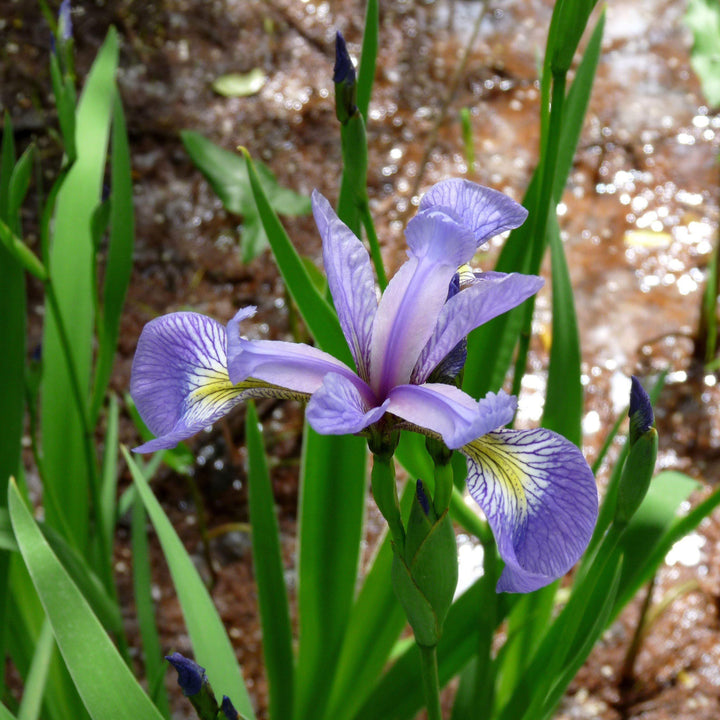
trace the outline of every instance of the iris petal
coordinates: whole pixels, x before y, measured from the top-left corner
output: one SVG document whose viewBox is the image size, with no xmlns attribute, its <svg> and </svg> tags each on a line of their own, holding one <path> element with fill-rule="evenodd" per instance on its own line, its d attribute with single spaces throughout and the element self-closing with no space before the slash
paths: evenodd
<svg viewBox="0 0 720 720">
<path fill-rule="evenodd" d="M 480 436 L 506 424 L 512 420 L 516 406 L 516 398 L 502 392 L 498 394 L 489 393 L 487 397 L 478 402 L 454 386 L 436 383 L 427 383 L 423 385 L 404 385 L 393 388 L 389 395 L 388 411 L 409 422 L 418 431 L 428 430 L 441 437 L 444 443 L 451 449 L 459 448 Z"/>
<path fill-rule="evenodd" d="M 509 274 L 494 273 L 486 274 L 471 285 L 447 300 L 440 313 L 435 327 L 431 336 L 423 350 L 412 373 L 412 383 L 423 383 L 434 369 L 462 339 L 477 327 L 517 306 L 540 289 L 544 282 L 540 277 L 515 273 Z"/>
<path fill-rule="evenodd" d="M 448 208 L 460 223 L 472 230 L 477 246 L 489 239 L 507 230 L 513 229 L 521 225 L 527 217 L 527 210 L 507 196 L 497 191 L 460 178 L 454 178 L 437 183 L 423 196 L 419 208 L 420 212 L 432 207 Z"/>
<path fill-rule="evenodd" d="M 226 368 L 226 329 L 213 319 L 196 313 L 180 312 L 154 319 L 145 326 L 139 340 L 133 363 L 130 391 L 139 413 L 150 430 L 159 437 L 136 449 L 142 452 L 150 452 L 157 449 L 174 447 L 179 441 L 194 434 L 226 414 L 240 401 L 247 386 L 236 387 L 230 382 Z"/>
<path fill-rule="evenodd" d="M 578 448 L 560 435 L 544 429 L 526 431 L 502 430 L 492 432 L 464 446 L 461 451 L 467 456 L 469 492 L 483 510 L 494 533 L 500 555 L 506 564 L 497 586 L 498 592 L 530 592 L 542 587 L 565 574 L 576 562 L 588 544 L 597 518 L 598 500 L 594 477 Z"/>
<path fill-rule="evenodd" d="M 228 371 L 231 381 L 238 383 L 250 378 L 255 378 L 270 384 L 304 394 L 311 394 L 319 388 L 325 375 L 330 372 L 339 373 L 347 378 L 363 391 L 366 391 L 366 385 L 351 369 L 331 355 L 319 349 L 304 344 L 280 341 L 250 340 L 241 337 L 239 323 L 248 317 L 248 308 L 239 311 L 228 325 Z"/>
<path fill-rule="evenodd" d="M 377 308 L 374 280 L 368 253 L 362 243 L 354 234 L 337 216 L 327 200 L 319 192 L 314 191 L 312 197 L 313 212 L 318 229 L 323 240 L 323 260 L 330 290 L 342 329 L 361 377 L 368 378 L 372 327 Z"/>
<path fill-rule="evenodd" d="M 370 384 L 379 397 L 385 397 L 394 386 L 407 383 L 421 351 L 431 335 L 440 312 L 445 302 L 449 283 L 458 267 L 468 261 L 474 252 L 474 241 L 469 231 L 459 225 L 443 212 L 427 211 L 418 215 L 408 224 L 407 235 L 410 257 L 390 281 L 380 301 L 375 320 L 371 345 Z"/>
<path fill-rule="evenodd" d="M 313 429 L 320 434 L 353 434 L 359 432 L 378 420 L 386 411 L 389 401 L 385 401 L 381 406 L 369 408 L 355 384 L 342 375 L 331 373 L 326 375 L 320 388 L 313 394 L 307 407 L 306 416 Z"/>
</svg>

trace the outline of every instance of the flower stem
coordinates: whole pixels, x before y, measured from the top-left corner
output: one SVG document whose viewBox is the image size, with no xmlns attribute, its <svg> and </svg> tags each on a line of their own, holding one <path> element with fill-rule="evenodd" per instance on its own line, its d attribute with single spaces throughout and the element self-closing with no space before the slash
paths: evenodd
<svg viewBox="0 0 720 720">
<path fill-rule="evenodd" d="M 429 647 L 418 645 L 421 659 L 421 673 L 426 703 L 427 715 L 427 720 L 442 720 L 439 689 L 437 655 L 436 646 Z"/>
<path fill-rule="evenodd" d="M 405 532 L 400 513 L 395 476 L 394 460 L 392 454 L 374 454 L 371 481 L 374 499 L 378 507 L 388 524 L 396 548 L 401 551 L 405 543 Z"/>
</svg>

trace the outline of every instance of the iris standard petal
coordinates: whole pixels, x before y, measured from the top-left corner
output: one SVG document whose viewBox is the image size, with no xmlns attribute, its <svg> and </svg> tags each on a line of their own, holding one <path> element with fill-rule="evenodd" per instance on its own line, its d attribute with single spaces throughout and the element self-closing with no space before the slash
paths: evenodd
<svg viewBox="0 0 720 720">
<path fill-rule="evenodd" d="M 160 437 L 136 449 L 142 452 L 173 447 L 181 440 L 189 437 L 228 413 L 240 400 L 247 386 L 236 387 L 230 382 L 226 367 L 226 331 L 222 324 L 206 316 L 189 312 L 177 312 L 154 319 L 145 326 L 139 340 L 132 367 L 130 392 L 140 415 L 150 430 Z"/>
<path fill-rule="evenodd" d="M 439 435 L 450 449 L 460 448 L 479 436 L 503 426 L 512 420 L 517 404 L 516 398 L 503 392 L 497 394 L 491 393 L 479 402 L 454 386 L 436 383 L 428 383 L 423 385 L 404 385 L 393 388 L 388 397 L 390 401 L 387 410 L 411 424 L 418 431 L 428 430 L 433 434 Z"/>
<path fill-rule="evenodd" d="M 338 217 L 326 199 L 316 189 L 311 196 L 315 221 L 323 241 L 323 260 L 330 290 L 342 329 L 361 377 L 368 378 L 372 327 L 377 308 L 374 280 L 369 255 L 362 243 Z"/>
<path fill-rule="evenodd" d="M 464 337 L 477 327 L 517 306 L 540 289 L 544 283 L 543 279 L 533 275 L 492 273 L 486 275 L 447 300 L 440 313 L 432 335 L 423 349 L 411 377 L 412 383 L 422 383 L 427 379 L 433 370 Z"/>
<path fill-rule="evenodd" d="M 387 399 L 381 406 L 369 407 L 356 385 L 344 376 L 334 373 L 326 375 L 321 386 L 312 396 L 306 410 L 307 420 L 316 432 L 330 435 L 353 434 L 359 432 L 380 419 L 386 411 L 389 402 Z"/>
<path fill-rule="evenodd" d="M 227 364 L 230 380 L 236 384 L 250 378 L 255 378 L 278 387 L 309 395 L 319 388 L 325 375 L 330 372 L 338 373 L 346 377 L 364 392 L 367 388 L 364 382 L 346 365 L 328 353 L 305 344 L 280 341 L 249 340 L 240 336 L 240 322 L 251 316 L 250 309 L 254 314 L 254 308 L 244 308 L 238 312 L 228 325 L 228 357 Z"/>
<path fill-rule="evenodd" d="M 500 555 L 506 564 L 497 586 L 497 592 L 531 592 L 564 575 L 577 561 L 590 540 L 597 517 L 598 499 L 594 477 L 579 449 L 560 435 L 544 429 L 526 430 L 501 430 L 492 432 L 464 446 L 461 450 L 467 457 L 469 492 L 483 510 L 494 533 Z"/>
<path fill-rule="evenodd" d="M 390 281 L 380 301 L 375 319 L 371 345 L 370 384 L 378 397 L 385 397 L 394 386 L 407 383 L 421 351 L 432 334 L 439 314 L 446 300 L 449 283 L 458 267 L 468 261 L 474 253 L 474 242 L 470 233 L 444 213 L 432 211 L 419 214 L 409 222 L 406 232 L 410 257 Z"/>
<path fill-rule="evenodd" d="M 438 183 L 428 190 L 422 198 L 419 208 L 420 212 L 433 207 L 448 208 L 460 223 L 472 230 L 477 246 L 500 233 L 520 226 L 527 217 L 527 210 L 507 196 L 500 192 L 460 178 L 453 178 Z"/>
</svg>

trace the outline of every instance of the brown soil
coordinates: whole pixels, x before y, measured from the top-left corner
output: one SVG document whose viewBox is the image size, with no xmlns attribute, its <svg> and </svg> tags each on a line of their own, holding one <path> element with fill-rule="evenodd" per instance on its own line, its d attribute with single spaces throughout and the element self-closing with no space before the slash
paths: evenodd
<svg viewBox="0 0 720 720">
<path fill-rule="evenodd" d="M 359 51 L 364 9 L 362 0 L 213 0 L 167 0 L 149 3 L 124 0 L 114 3 L 75 3 L 73 18 L 79 76 L 84 76 L 111 23 L 121 33 L 120 83 L 132 146 L 137 234 L 134 271 L 123 322 L 113 390 L 127 391 L 131 358 L 142 324 L 159 314 L 187 306 L 226 322 L 241 305 L 256 304 L 260 311 L 253 331 L 258 337 L 289 338 L 290 327 L 283 285 L 269 254 L 243 266 L 236 248 L 242 220 L 227 213 L 184 152 L 178 132 L 194 128 L 230 150 L 241 144 L 269 165 L 282 183 L 305 194 L 317 187 L 333 201 L 337 197 L 340 165 L 339 134 L 334 116 L 331 81 L 334 31 L 341 28 L 355 57 Z M 706 106 L 689 64 L 690 37 L 681 23 L 684 3 L 630 0 L 609 8 L 602 57 L 590 110 L 560 215 L 581 328 L 586 389 L 585 450 L 591 461 L 627 397 L 626 378 L 631 373 L 651 376 L 666 368 L 671 373 L 657 409 L 661 438 L 660 467 L 686 470 L 709 486 L 717 483 L 720 448 L 717 377 L 691 363 L 692 341 L 709 254 L 717 226 L 716 171 L 720 117 Z M 501 0 L 489 8 L 434 143 L 432 126 L 450 86 L 481 3 L 444 0 L 422 3 L 394 0 L 382 3 L 380 53 L 369 126 L 371 203 L 388 268 L 394 269 L 403 259 L 402 228 L 419 174 L 421 190 L 443 177 L 465 175 L 521 198 L 537 157 L 538 125 L 537 55 L 543 51 L 551 0 Z M 720 714 L 718 607 L 720 603 L 720 525 L 717 516 L 704 522 L 693 541 L 698 552 L 662 569 L 653 593 L 656 601 L 684 581 L 695 580 L 693 589 L 677 598 L 651 627 L 636 661 L 634 682 L 621 684 L 621 670 L 642 600 L 636 600 L 606 634 L 572 686 L 558 717 L 649 720 L 717 718 Z M 0 107 L 10 112 L 21 146 L 35 140 L 50 176 L 59 164 L 59 150 L 49 132 L 56 124 L 49 96 L 49 33 L 33 1 L 0 0 Z M 266 689 L 248 537 L 236 531 L 212 542 L 213 596 L 231 635 L 261 719 L 266 717 Z M 220 427 L 191 441 L 208 526 L 247 521 L 241 410 Z M 273 480 L 292 595 L 301 407 L 288 403 L 265 403 L 260 410 L 273 462 Z M 199 567 L 210 576 L 198 534 L 198 511 L 186 481 L 162 469 L 154 488 Z M 550 293 L 545 289 L 538 298 L 537 337 L 521 399 L 520 423 L 537 423 L 546 375 Z M 165 563 L 153 545 L 158 619 L 164 650 L 191 651 Z M 123 518 L 116 538 L 117 577 L 130 636 L 136 635 L 127 521 Z M 269 82 L 253 97 L 229 99 L 212 93 L 212 79 L 229 72 L 245 72 L 259 66 Z M 309 217 L 284 223 L 300 251 L 320 264 L 320 240 Z M 458 111 L 471 108 L 476 161 L 469 169 L 463 156 Z M 40 291 L 31 286 L 31 348 L 40 341 Z M 26 205 L 25 229 L 30 242 L 36 230 L 33 206 Z M 137 437 L 129 420 L 124 419 L 123 440 L 132 445 Z M 187 704 L 174 693 L 177 717 L 187 716 Z M 481 261 L 489 268 L 497 251 L 497 241 Z M 432 143 L 428 163 L 421 173 L 422 153 Z"/>
</svg>

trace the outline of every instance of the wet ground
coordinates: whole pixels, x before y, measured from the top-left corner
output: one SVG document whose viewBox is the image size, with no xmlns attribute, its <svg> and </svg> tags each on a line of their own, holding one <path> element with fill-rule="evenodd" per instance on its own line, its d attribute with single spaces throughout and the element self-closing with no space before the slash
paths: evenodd
<svg viewBox="0 0 720 720">
<path fill-rule="evenodd" d="M 242 304 L 259 305 L 256 337 L 289 338 L 290 326 L 282 283 L 268 254 L 244 266 L 236 249 L 243 220 L 226 212 L 181 148 L 179 130 L 196 129 L 230 150 L 241 143 L 270 166 L 283 184 L 307 194 L 316 186 L 333 201 L 337 196 L 340 164 L 339 135 L 334 116 L 331 80 L 334 30 L 341 28 L 355 57 L 359 51 L 364 11 L 361 0 L 212 0 L 172 0 L 146 2 L 74 3 L 73 20 L 81 76 L 112 23 L 122 35 L 120 82 L 133 152 L 137 233 L 134 275 L 127 302 L 113 387 L 119 394 L 127 390 L 131 356 L 142 325 L 157 314 L 188 307 L 226 322 Z M 661 443 L 659 466 L 687 471 L 710 487 L 718 482 L 720 447 L 717 376 L 691 361 L 706 268 L 718 225 L 716 160 L 720 143 L 720 116 L 706 105 L 689 64 L 690 34 L 681 22 L 685 4 L 676 0 L 627 0 L 609 5 L 598 76 L 575 164 L 559 211 L 582 337 L 586 404 L 584 448 L 591 461 L 625 402 L 631 372 L 650 379 L 667 369 L 668 383 L 657 406 Z M 484 6 L 477 0 L 395 1 L 382 3 L 379 62 L 369 124 L 371 202 L 387 264 L 393 270 L 403 259 L 402 226 L 422 190 L 445 176 L 466 176 L 521 198 L 537 158 L 538 124 L 537 59 L 543 48 L 552 5 L 550 0 L 498 0 L 487 7 L 465 64 L 460 61 Z M 639 598 L 609 630 L 574 683 L 558 717 L 660 720 L 673 717 L 700 720 L 720 717 L 720 518 L 711 518 L 669 559 L 652 593 L 655 603 L 684 588 L 651 626 L 637 658 L 634 683 L 622 683 L 622 667 L 641 605 Z M 18 129 L 20 144 L 36 140 L 50 176 L 59 163 L 58 149 L 47 131 L 56 123 L 50 108 L 46 67 L 50 38 L 34 2 L 0 0 L 0 100 Z M 248 536 L 235 532 L 221 535 L 210 545 L 217 579 L 213 594 L 243 664 L 261 719 L 267 710 Z M 191 442 L 209 528 L 246 520 L 241 411 L 224 426 Z M 273 458 L 273 476 L 291 588 L 301 408 L 288 403 L 265 403 L 260 409 Z M 531 425 L 541 417 L 550 316 L 550 292 L 539 293 L 535 343 L 521 399 L 520 422 Z M 163 471 L 156 489 L 175 525 L 206 572 L 198 534 L 198 511 L 185 481 Z M 158 617 L 165 650 L 190 650 L 164 564 L 155 556 Z M 219 75 L 261 68 L 269 78 L 258 94 L 243 98 L 219 97 L 210 86 Z M 117 570 L 130 634 L 135 631 L 126 525 L 120 525 Z M 320 263 L 320 241 L 309 218 L 289 219 L 285 225 L 300 251 Z M 476 163 L 467 167 L 458 117 L 463 106 L 471 110 Z M 40 336 L 39 294 L 33 287 L 33 342 Z M 489 268 L 501 240 L 480 260 Z M 26 228 L 33 236 L 33 207 L 27 207 Z M 123 439 L 134 442 L 133 427 L 126 421 Z M 471 547 L 461 552 L 473 562 Z"/>
</svg>

